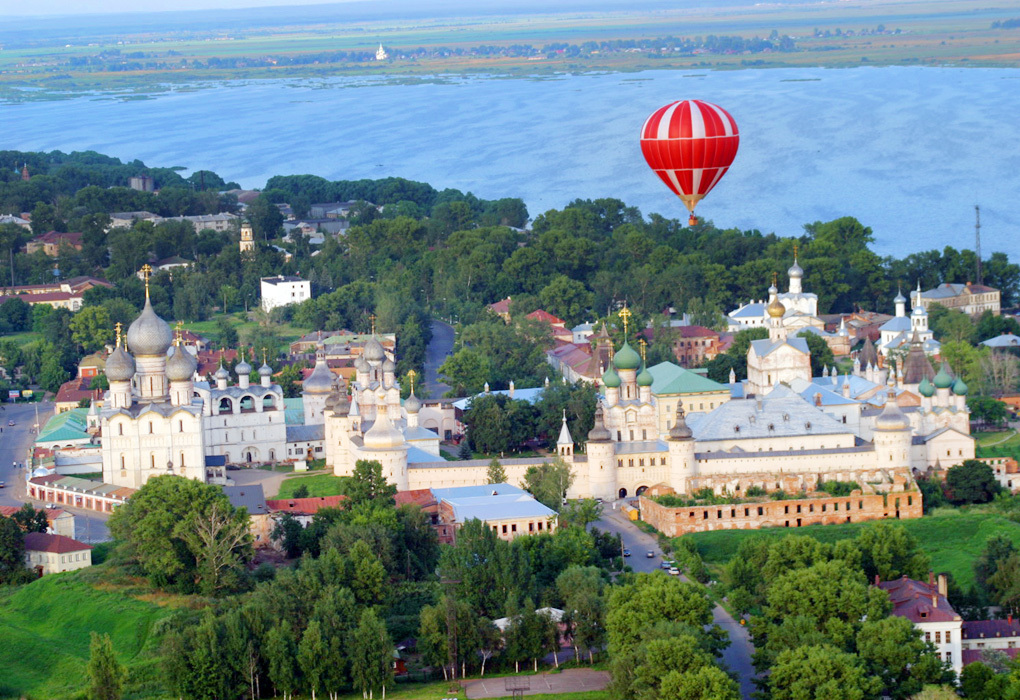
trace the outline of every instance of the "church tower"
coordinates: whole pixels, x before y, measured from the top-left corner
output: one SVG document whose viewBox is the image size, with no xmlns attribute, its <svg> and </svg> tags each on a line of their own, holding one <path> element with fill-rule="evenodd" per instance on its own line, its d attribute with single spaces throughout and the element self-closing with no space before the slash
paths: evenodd
<svg viewBox="0 0 1020 700">
<path fill-rule="evenodd" d="M 697 474 L 697 466 L 695 454 L 695 443 L 691 429 L 686 423 L 682 402 L 678 400 L 676 412 L 675 422 L 669 431 L 668 446 L 670 463 L 669 472 L 669 484 L 678 494 L 689 494 L 693 491 L 691 481 Z"/>
<path fill-rule="evenodd" d="M 173 340 L 173 333 L 168 324 L 156 314 L 152 307 L 149 292 L 149 279 L 152 269 L 147 263 L 142 268 L 145 285 L 145 302 L 142 312 L 129 327 L 127 334 L 128 348 L 134 356 L 136 365 L 135 382 L 139 403 L 165 403 L 169 399 L 166 372 L 167 352 Z"/>
<path fill-rule="evenodd" d="M 241 255 L 250 254 L 254 254 L 254 248 L 255 246 L 252 227 L 250 223 L 246 221 L 241 224 L 239 246 Z"/>
<path fill-rule="evenodd" d="M 588 433 L 588 440 L 586 444 L 589 489 L 592 497 L 614 500 L 617 496 L 617 481 L 615 447 L 611 434 L 604 424 L 604 410 L 600 401 L 596 406 L 593 429 Z"/>
</svg>

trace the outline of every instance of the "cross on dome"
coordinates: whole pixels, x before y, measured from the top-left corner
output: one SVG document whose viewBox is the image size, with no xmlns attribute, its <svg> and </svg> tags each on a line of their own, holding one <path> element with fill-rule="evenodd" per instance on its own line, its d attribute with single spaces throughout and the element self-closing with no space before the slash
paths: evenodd
<svg viewBox="0 0 1020 700">
<path fill-rule="evenodd" d="M 624 326 L 624 331 L 625 341 L 628 334 L 628 330 L 629 320 L 633 313 L 625 306 L 619 313 L 620 318 Z"/>
</svg>

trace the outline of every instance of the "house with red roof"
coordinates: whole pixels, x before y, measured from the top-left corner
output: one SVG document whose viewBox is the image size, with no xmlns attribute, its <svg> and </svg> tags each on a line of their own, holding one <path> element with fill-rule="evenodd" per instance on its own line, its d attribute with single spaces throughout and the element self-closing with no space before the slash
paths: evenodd
<svg viewBox="0 0 1020 700">
<path fill-rule="evenodd" d="M 75 533 L 75 524 L 74 515 L 67 511 L 60 509 L 52 508 L 42 509 L 46 516 L 48 525 L 47 533 L 57 535 L 62 535 L 66 537 L 73 537 Z M 22 508 L 18 506 L 0 506 L 0 516 L 10 518 Z"/>
<path fill-rule="evenodd" d="M 64 232 L 50 231 L 34 238 L 26 243 L 25 250 L 26 254 L 31 254 L 39 250 L 43 251 L 45 255 L 52 257 L 56 257 L 59 253 L 61 245 L 66 245 L 76 250 L 82 250 L 82 238 L 83 234 L 79 232 Z"/>
<path fill-rule="evenodd" d="M 41 575 L 66 572 L 91 566 L 91 546 L 66 536 L 44 533 L 26 533 L 24 538 L 26 566 L 35 570 Z"/>
<path fill-rule="evenodd" d="M 952 607 L 947 599 L 948 585 L 946 576 L 940 573 L 937 578 L 930 572 L 928 582 L 917 581 L 904 576 L 899 579 L 883 582 L 876 577 L 875 585 L 888 593 L 893 608 L 890 614 L 909 619 L 922 633 L 924 640 L 933 644 L 940 659 L 950 665 L 958 676 L 964 666 L 963 651 L 963 619 Z"/>
</svg>

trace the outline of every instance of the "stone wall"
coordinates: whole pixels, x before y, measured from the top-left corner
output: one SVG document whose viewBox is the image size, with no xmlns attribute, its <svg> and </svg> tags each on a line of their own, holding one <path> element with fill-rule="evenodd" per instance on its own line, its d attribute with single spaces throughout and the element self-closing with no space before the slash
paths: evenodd
<svg viewBox="0 0 1020 700">
<path fill-rule="evenodd" d="M 920 492 L 915 490 L 893 492 L 888 494 L 864 494 L 856 489 L 850 496 L 842 497 L 820 496 L 793 500 L 763 500 L 732 504 L 673 508 L 664 506 L 644 496 L 640 497 L 641 518 L 661 532 L 671 537 L 697 532 L 731 529 L 757 529 L 769 527 L 783 527 L 794 528 L 807 525 L 861 522 L 885 518 L 912 519 L 922 517 L 922 497 Z"/>
</svg>

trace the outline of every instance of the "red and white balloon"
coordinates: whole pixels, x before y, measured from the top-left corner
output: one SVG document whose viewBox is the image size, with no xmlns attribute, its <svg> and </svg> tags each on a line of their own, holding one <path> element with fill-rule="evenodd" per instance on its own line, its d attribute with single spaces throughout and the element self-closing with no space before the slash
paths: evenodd
<svg viewBox="0 0 1020 700">
<path fill-rule="evenodd" d="M 739 132 L 735 121 L 731 115 L 719 106 L 699 100 L 684 100 L 671 103 L 655 111 L 646 121 L 641 131 L 641 148 L 648 165 L 683 202 L 691 214 L 690 221 L 692 225 L 698 221 L 693 214 L 696 206 L 717 184 L 733 162 L 739 146 Z"/>
</svg>

